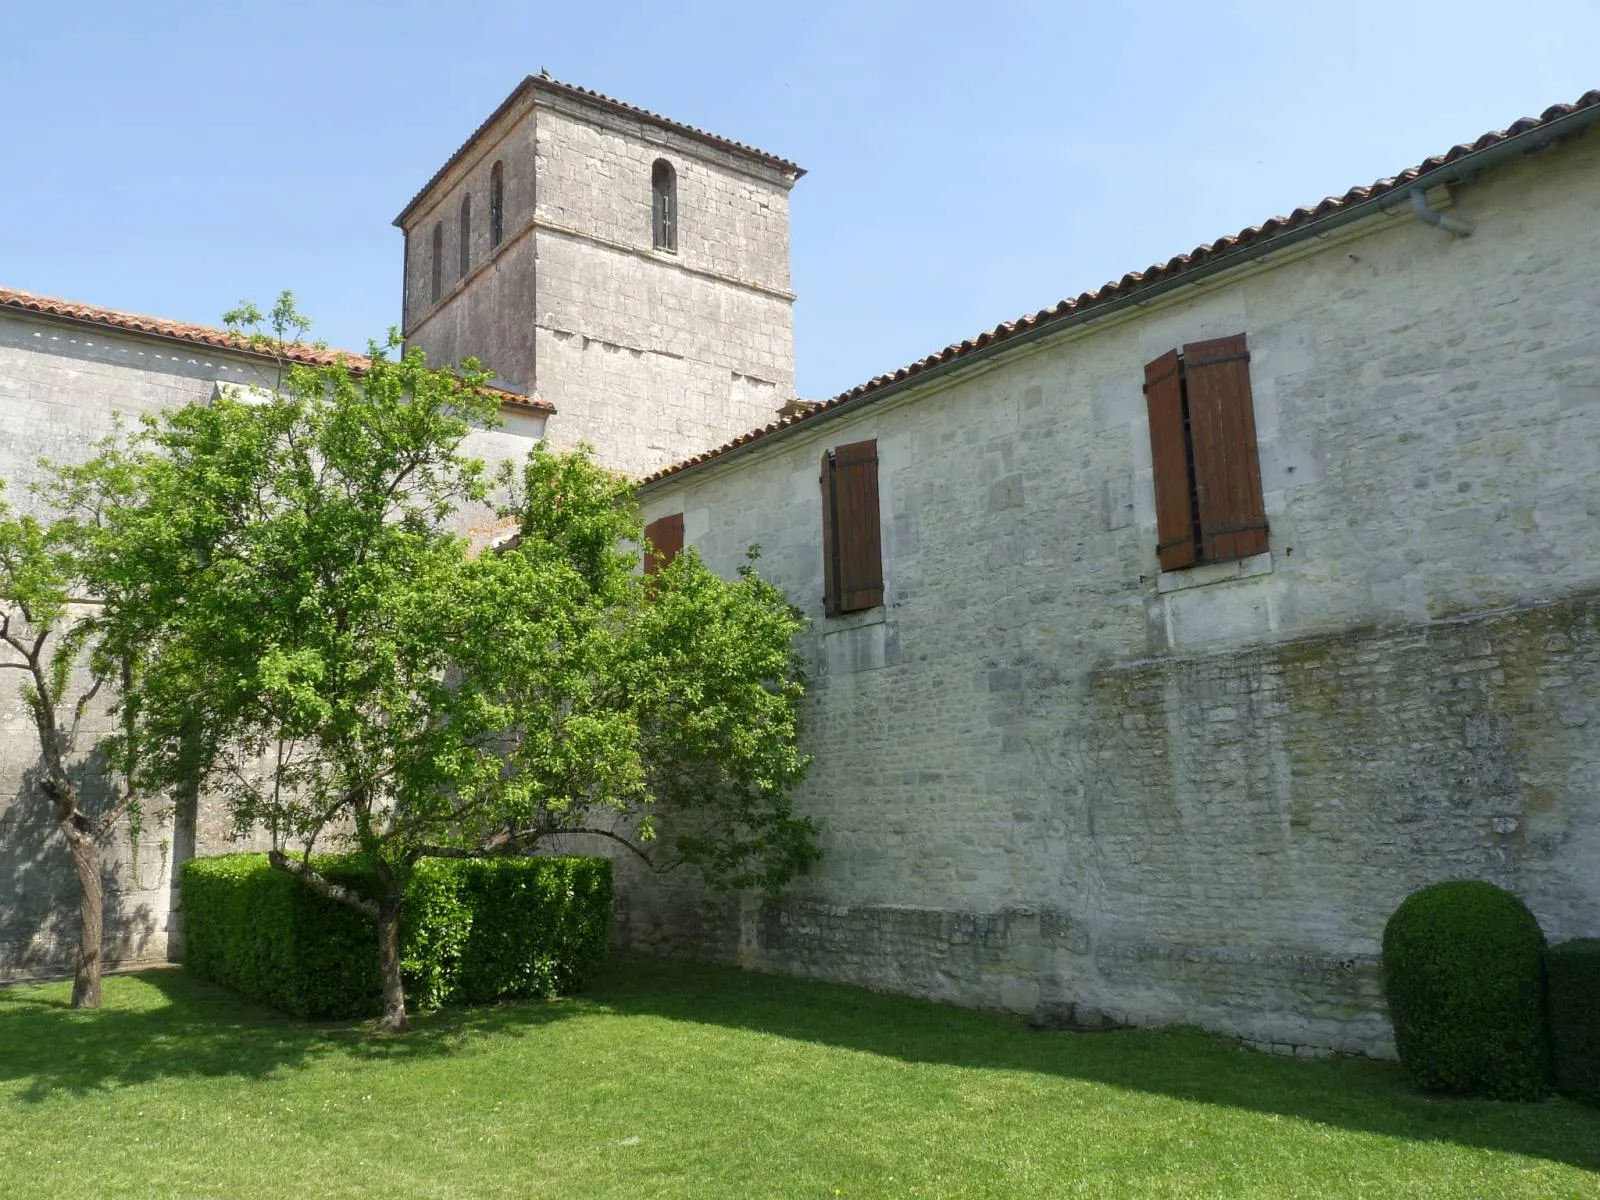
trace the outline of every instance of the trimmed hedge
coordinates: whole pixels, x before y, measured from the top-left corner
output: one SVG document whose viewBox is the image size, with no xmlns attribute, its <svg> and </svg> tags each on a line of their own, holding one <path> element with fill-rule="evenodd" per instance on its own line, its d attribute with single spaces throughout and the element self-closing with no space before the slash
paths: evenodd
<svg viewBox="0 0 1600 1200">
<path fill-rule="evenodd" d="M 1545 955 L 1548 989 L 1548 1005 L 1553 1049 L 1554 1083 L 1560 1093 L 1587 1104 L 1600 1106 L 1600 938 L 1569 941 L 1549 948 Z"/>
<path fill-rule="evenodd" d="M 612 898 L 611 863 L 606 859 L 541 857 L 474 860 L 425 859 L 413 872 L 401 904 L 401 952 L 408 1002 L 421 1010 L 451 1003 L 481 1003 L 517 997 L 546 997 L 577 988 L 606 951 Z M 189 860 L 182 865 L 183 957 L 186 968 L 269 1005 L 300 1016 L 338 1018 L 377 1014 L 381 1005 L 375 927 L 363 914 L 317 895 L 295 878 L 271 868 L 264 854 L 243 854 Z M 378 891 L 372 869 L 355 858 L 314 859 L 317 869 L 331 880 L 369 896 Z"/>
<path fill-rule="evenodd" d="M 1460 880 L 1432 885 L 1408 896 L 1385 926 L 1382 955 L 1384 984 L 1400 1059 L 1419 1087 L 1426 1090 L 1509 1099 L 1536 1099 L 1547 1087 L 1550 1059 L 1544 1000 L 1543 959 L 1544 937 L 1535 918 L 1517 897 L 1487 882 Z"/>
</svg>

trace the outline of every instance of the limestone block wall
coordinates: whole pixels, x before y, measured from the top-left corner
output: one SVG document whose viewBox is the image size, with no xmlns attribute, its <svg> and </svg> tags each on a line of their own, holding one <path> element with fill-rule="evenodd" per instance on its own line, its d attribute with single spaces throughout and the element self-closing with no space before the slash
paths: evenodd
<svg viewBox="0 0 1600 1200">
<path fill-rule="evenodd" d="M 1591 133 L 1546 156 L 1480 176 L 1455 196 L 1477 232 L 1454 240 L 1397 212 L 1294 255 L 1236 272 L 781 437 L 645 489 L 646 517 L 683 511 L 686 543 L 725 573 L 759 542 L 765 570 L 813 620 L 802 644 L 812 675 L 804 736 L 816 758 L 798 804 L 823 824 L 823 861 L 776 906 L 732 900 L 708 918 L 676 891 L 629 879 L 619 930 L 628 943 L 1022 1011 L 1073 1004 L 1131 1022 L 1192 1021 L 1279 1049 L 1392 1052 L 1375 963 L 1384 920 L 1407 891 L 1441 877 L 1488 877 L 1523 894 L 1553 938 L 1600 934 L 1600 623 L 1600 338 L 1600 140 Z M 1268 553 L 1244 562 L 1163 574 L 1158 567 L 1142 364 L 1187 341 L 1246 333 L 1270 536 Z M 819 458 L 827 446 L 877 438 L 886 605 L 841 619 L 822 616 Z"/>
<path fill-rule="evenodd" d="M 772 419 L 793 394 L 792 295 L 788 290 L 788 179 L 769 167 L 671 133 L 553 97 L 538 107 L 538 250 L 537 375 L 540 394 L 559 407 L 550 435 L 561 444 L 589 441 L 614 467 L 642 473 L 706 448 Z M 653 248 L 651 167 L 660 158 L 673 165 L 678 211 L 676 251 Z"/>
<path fill-rule="evenodd" d="M 465 279 L 447 285 L 442 300 L 411 327 L 409 340 L 423 348 L 434 366 L 453 366 L 473 357 L 494 372 L 494 385 L 525 395 L 535 394 L 536 331 L 532 316 L 536 303 L 536 244 L 530 229 L 524 229 L 489 258 L 478 263 Z"/>
<path fill-rule="evenodd" d="M 406 332 L 438 362 L 455 362 L 474 355 L 496 372 L 501 385 L 556 403 L 549 436 L 560 445 L 589 442 L 613 467 L 642 474 L 771 420 L 794 393 L 792 308 L 788 256 L 788 176 L 760 160 L 573 96 L 542 91 L 499 118 L 407 219 Z M 656 159 L 669 160 L 676 174 L 678 213 L 676 250 L 653 247 L 651 174 Z M 488 174 L 496 160 L 506 171 L 505 241 L 489 248 Z M 432 229 L 437 221 L 443 229 L 443 290 L 438 304 L 431 303 Z M 460 273 L 459 211 L 463 194 L 473 195 L 469 269 Z"/>
<path fill-rule="evenodd" d="M 788 192 L 792 182 L 765 163 L 626 116 L 599 110 L 571 98 L 548 96 L 538 102 L 538 216 L 540 221 L 607 242 L 646 249 L 652 246 L 652 165 L 660 158 L 670 163 L 675 171 L 679 218 L 676 250 L 669 259 L 688 269 L 782 292 L 789 288 Z"/>
<path fill-rule="evenodd" d="M 271 388 L 277 370 L 249 357 L 137 334 L 52 322 L 10 312 L 0 315 L 0 477 L 7 502 L 25 511 L 34 505 L 28 487 L 42 477 L 38 461 L 81 462 L 112 429 L 117 413 L 131 427 L 141 415 L 211 398 L 219 383 Z M 77 942 L 76 887 L 68 853 L 47 804 L 36 794 L 37 736 L 18 690 L 18 672 L 0 672 L 0 980 L 69 967 Z M 161 797 L 151 801 L 138 828 L 122 827 L 105 844 L 107 956 L 116 961 L 162 961 L 175 951 L 181 922 L 174 879 L 175 864 L 194 854 L 216 854 L 255 847 L 254 841 L 234 842 L 231 820 L 220 807 L 202 798 L 195 811 Z M 508 411 L 504 427 L 471 433 L 466 449 L 490 464 L 522 456 L 543 433 L 544 415 Z M 94 751 L 96 731 L 104 731 L 109 715 L 92 709 L 76 763 L 88 796 L 102 787 Z M 461 513 L 462 528 L 487 535 L 494 523 L 488 509 Z"/>
<path fill-rule="evenodd" d="M 436 339 L 449 337 L 450 321 L 423 334 L 424 322 L 433 320 L 436 309 L 447 309 L 480 271 L 488 269 L 487 293 L 498 293 L 507 313 L 525 318 L 533 311 L 530 294 L 505 295 L 506 275 L 529 276 L 520 286 L 531 290 L 531 261 L 500 262 L 531 228 L 536 196 L 535 125 L 531 117 L 531 103 L 524 99 L 479 134 L 471 151 L 436 184 L 426 201 L 406 217 L 402 325 L 407 336 L 418 336 L 433 358 L 452 363 L 472 354 L 489 363 L 502 375 L 502 385 L 512 390 L 532 390 L 531 359 L 514 343 L 503 346 L 491 340 L 459 349 Z M 502 241 L 498 247 L 491 245 L 490 180 L 495 163 L 501 164 L 503 184 Z M 460 206 L 463 195 L 472 197 L 468 255 L 469 268 L 465 280 L 460 272 Z M 441 300 L 436 306 L 431 297 L 433 251 L 432 230 L 437 222 L 442 231 Z M 490 339 L 512 331 L 480 320 L 473 328 Z"/>
<path fill-rule="evenodd" d="M 604 462 L 639 474 L 700 451 L 776 418 L 778 408 L 794 395 L 789 300 L 648 262 L 597 243 L 541 231 L 539 235 L 541 316 L 537 332 L 540 394 L 556 403 L 559 411 L 549 424 L 552 438 L 563 445 L 586 441 L 597 447 Z"/>
</svg>

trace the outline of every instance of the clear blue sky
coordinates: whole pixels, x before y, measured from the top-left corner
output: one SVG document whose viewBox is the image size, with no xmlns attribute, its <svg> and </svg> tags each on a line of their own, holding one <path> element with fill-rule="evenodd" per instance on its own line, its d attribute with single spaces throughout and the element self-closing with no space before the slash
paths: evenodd
<svg viewBox="0 0 1600 1200">
<path fill-rule="evenodd" d="M 0 285 L 210 324 L 242 296 L 264 301 L 291 286 L 327 341 L 358 348 L 398 319 L 401 237 L 389 222 L 413 193 L 525 74 L 540 70 L 763 148 L 807 167 L 791 198 L 799 393 L 819 399 L 993 325 L 1294 207 L 1369 181 L 1600 84 L 1600 5 L 1591 0 L 1346 3 L 880 3 L 486 3 L 106 3 L 50 4 L 12 0 L 0 25 L 0 68 L 8 109 L 0 134 Z"/>
</svg>

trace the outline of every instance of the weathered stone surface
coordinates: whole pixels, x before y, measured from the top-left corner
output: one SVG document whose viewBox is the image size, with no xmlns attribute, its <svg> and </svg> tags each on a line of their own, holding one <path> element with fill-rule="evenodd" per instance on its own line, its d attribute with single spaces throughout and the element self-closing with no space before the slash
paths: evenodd
<svg viewBox="0 0 1600 1200">
<path fill-rule="evenodd" d="M 1383 922 L 1408 890 L 1444 877 L 1485 877 L 1522 894 L 1553 939 L 1600 934 L 1600 337 L 1600 137 L 1590 132 L 1548 154 L 1482 174 L 1455 193 L 1474 235 L 1454 240 L 1398 211 L 1320 246 L 1236 271 L 1055 339 L 1046 339 L 645 489 L 646 516 L 683 512 L 686 543 L 726 573 L 758 542 L 764 569 L 809 616 L 805 742 L 816 758 L 797 804 L 822 824 L 824 859 L 780 900 L 703 896 L 683 874 L 652 878 L 622 860 L 616 934 L 623 946 L 893 989 L 1082 1025 L 1196 1023 L 1276 1054 L 1392 1053 L 1377 964 Z M 643 472 L 764 422 L 791 395 L 786 182 L 739 159 L 576 103 L 509 110 L 408 225 L 407 328 L 438 357 L 484 356 L 506 381 L 557 402 L 556 441 L 593 440 L 612 464 Z M 1266 555 L 1172 574 L 1159 571 L 1142 364 L 1185 341 L 1247 333 L 1270 540 Z M 84 454 L 114 408 L 135 413 L 205 395 L 218 379 L 250 384 L 248 365 L 132 337 L 109 339 L 9 316 L 0 322 L 0 467 L 20 490 L 38 457 Z M 64 960 L 70 934 L 52 924 L 67 864 L 19 795 L 32 760 L 19 708 L 0 704 L 0 976 Z M 826 446 L 878 439 L 886 605 L 870 612 L 824 618 L 818 460 Z M 204 803 L 192 824 L 147 820 L 135 875 L 130 846 L 113 871 L 114 930 L 126 954 L 156 954 L 177 925 L 165 884 L 174 858 L 225 847 L 222 814 Z M 465 281 L 456 279 L 456 204 L 474 192 L 474 237 L 487 238 L 487 172 L 506 162 L 506 243 L 475 245 Z M 677 256 L 650 248 L 648 168 L 661 155 L 677 166 L 681 219 Z M 427 239 L 434 220 L 445 223 L 445 296 L 428 303 Z M 485 457 L 519 453 L 536 429 L 478 436 Z"/>
<path fill-rule="evenodd" d="M 1600 308 L 1600 138 L 1590 134 L 1549 155 L 1480 177 L 1455 195 L 1475 234 L 1454 240 L 1403 215 L 1375 218 L 1361 237 L 1195 287 L 1143 310 L 1010 355 L 645 489 L 647 516 L 684 511 L 689 542 L 715 569 L 731 572 L 751 542 L 763 547 L 762 568 L 809 614 L 806 746 L 816 757 L 798 806 L 822 824 L 824 859 L 776 908 L 707 910 L 679 925 L 682 892 L 636 888 L 619 931 L 625 942 L 1007 1009 L 1080 1004 L 1127 1023 L 1194 1022 L 1288 1053 L 1392 1051 L 1376 960 L 1384 921 L 1408 890 L 1453 875 L 1493 879 L 1525 897 L 1553 939 L 1600 933 L 1600 589 L 1600 407 L 1586 402 L 1600 375 L 1593 316 Z M 1237 332 L 1247 333 L 1271 545 L 1256 559 L 1165 576 L 1158 568 L 1142 365 L 1177 344 Z M 878 439 L 886 606 L 842 621 L 823 617 L 817 459 L 827 445 Z M 892 657 L 835 649 L 872 619 Z"/>
<path fill-rule="evenodd" d="M 591 443 L 607 464 L 642 475 L 775 419 L 779 408 L 793 399 L 794 381 L 788 239 L 788 176 L 762 160 L 711 146 L 575 97 L 544 95 L 509 111 L 407 220 L 406 332 L 438 362 L 476 356 L 497 373 L 505 387 L 538 395 L 558 407 L 548 431 L 557 444 Z M 652 165 L 660 158 L 672 163 L 677 179 L 678 225 L 675 251 L 652 247 Z M 488 180 L 495 161 L 502 163 L 506 182 L 505 237 L 498 249 L 489 246 Z M 472 199 L 470 269 L 460 275 L 460 204 L 467 193 Z M 443 290 L 439 303 L 431 303 L 432 230 L 442 226 Z"/>
</svg>

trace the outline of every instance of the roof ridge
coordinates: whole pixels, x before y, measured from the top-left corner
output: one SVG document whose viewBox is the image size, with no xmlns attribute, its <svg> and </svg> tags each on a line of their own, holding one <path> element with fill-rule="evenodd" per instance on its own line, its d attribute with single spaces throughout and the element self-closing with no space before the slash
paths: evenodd
<svg viewBox="0 0 1600 1200">
<path fill-rule="evenodd" d="M 1313 225 L 1366 202 L 1404 188 L 1458 160 L 1586 109 L 1600 108 L 1600 89 L 1592 89 L 1571 103 L 1552 105 L 1536 117 L 1523 117 L 1503 129 L 1487 132 L 1472 142 L 1456 144 L 1447 151 L 1366 186 L 1353 187 L 1340 196 L 1330 196 L 1311 207 L 1297 207 L 1286 216 L 1277 216 L 1179 255 L 1040 310 L 1000 324 L 889 373 L 879 375 L 795 414 L 783 417 L 710 449 L 642 477 L 641 485 L 653 483 L 712 460 L 759 439 L 819 417 L 848 402 L 861 399 L 918 374 L 968 356 L 1055 321 L 1106 306 L 1129 295 L 1222 260 L 1229 260 L 1291 231 Z"/>
<path fill-rule="evenodd" d="M 80 303 L 0 286 L 0 309 L 26 312 L 50 318 L 150 336 L 260 358 L 276 357 L 275 352 L 252 345 L 247 337 L 235 331 Z M 370 356 L 346 350 L 293 343 L 284 348 L 283 357 L 305 365 L 324 366 L 343 361 L 353 373 L 360 374 L 372 367 Z M 485 389 L 506 404 L 548 412 L 556 411 L 548 401 L 492 387 Z"/>
</svg>

